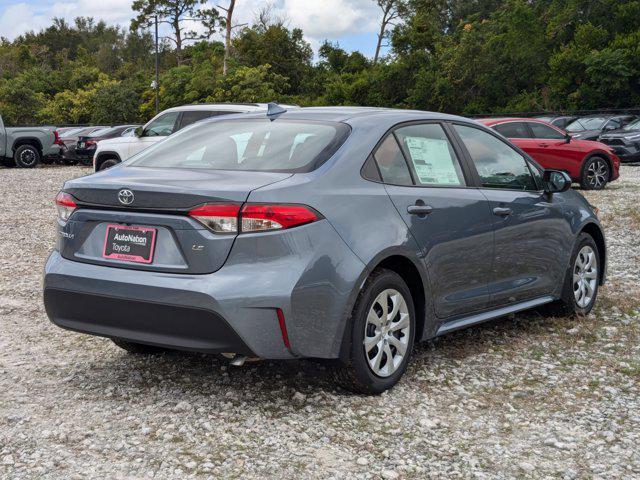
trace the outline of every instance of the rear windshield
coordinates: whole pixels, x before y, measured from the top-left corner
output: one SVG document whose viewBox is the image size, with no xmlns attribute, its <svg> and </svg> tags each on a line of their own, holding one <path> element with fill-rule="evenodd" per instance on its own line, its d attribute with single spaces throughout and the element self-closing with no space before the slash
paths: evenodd
<svg viewBox="0 0 640 480">
<path fill-rule="evenodd" d="M 350 129 L 346 124 L 333 122 L 298 121 L 282 119 L 272 121 L 266 119 L 243 119 L 216 121 L 196 124 L 173 135 L 133 157 L 127 163 L 131 166 L 165 168 L 200 168 L 204 169 L 288 172 L 293 173 L 313 170 L 333 155 L 349 134 Z"/>
<path fill-rule="evenodd" d="M 567 126 L 566 130 L 571 132 L 575 132 L 589 130 L 597 130 L 601 128 L 608 119 L 604 117 L 585 117 L 576 120 Z"/>
</svg>

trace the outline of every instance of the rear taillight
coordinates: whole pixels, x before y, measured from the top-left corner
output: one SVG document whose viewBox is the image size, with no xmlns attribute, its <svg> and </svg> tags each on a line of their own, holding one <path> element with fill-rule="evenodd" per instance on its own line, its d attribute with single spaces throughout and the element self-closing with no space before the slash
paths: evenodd
<svg viewBox="0 0 640 480">
<path fill-rule="evenodd" d="M 218 233 L 237 233 L 238 229 L 238 216 L 240 209 L 240 205 L 228 204 L 207 204 L 198 207 L 190 211 L 189 215 L 200 222 L 213 232 Z"/>
<path fill-rule="evenodd" d="M 245 204 L 241 210 L 239 205 L 231 204 L 207 204 L 195 208 L 189 212 L 190 216 L 196 219 L 215 233 L 247 233 L 286 229 L 310 223 L 319 219 L 318 214 L 310 208 L 303 205 L 281 205 Z"/>
<path fill-rule="evenodd" d="M 59 134 L 57 130 L 55 130 L 53 131 L 54 137 L 54 144 L 58 145 L 62 144 L 60 142 Z"/>
<path fill-rule="evenodd" d="M 75 200 L 71 195 L 62 191 L 58 193 L 55 199 L 55 203 L 58 215 L 59 218 L 66 222 L 73 212 L 77 207 Z"/>
<path fill-rule="evenodd" d="M 291 228 L 316 221 L 318 217 L 312 210 L 305 206 L 301 205 L 270 205 L 246 204 L 241 211 L 241 228 L 242 232 L 252 232 L 283 229 Z"/>
</svg>

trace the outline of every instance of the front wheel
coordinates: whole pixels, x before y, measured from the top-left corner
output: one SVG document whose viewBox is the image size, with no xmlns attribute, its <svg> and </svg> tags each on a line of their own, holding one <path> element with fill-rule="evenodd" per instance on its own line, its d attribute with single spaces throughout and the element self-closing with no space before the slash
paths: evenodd
<svg viewBox="0 0 640 480">
<path fill-rule="evenodd" d="M 578 238 L 572 253 L 570 266 L 565 275 L 562 292 L 560 299 L 547 306 L 547 312 L 555 316 L 580 315 L 587 315 L 594 307 L 598 293 L 600 274 L 600 254 L 596 243 L 589 234 L 582 233 Z"/>
<path fill-rule="evenodd" d="M 604 189 L 610 177 L 610 168 L 607 160 L 601 157 L 592 157 L 585 162 L 582 170 L 581 181 L 581 187 L 586 190 L 599 190 Z"/>
<path fill-rule="evenodd" d="M 38 148 L 32 145 L 22 145 L 17 148 L 14 153 L 14 160 L 17 166 L 23 168 L 32 168 L 38 165 L 40 161 L 41 156 Z"/>
<path fill-rule="evenodd" d="M 364 284 L 353 311 L 351 322 L 349 357 L 346 361 L 340 361 L 335 367 L 335 378 L 341 386 L 357 393 L 378 394 L 393 387 L 404 374 L 414 343 L 416 328 L 415 310 L 411 294 L 404 280 L 395 272 L 383 268 L 374 272 Z"/>
</svg>

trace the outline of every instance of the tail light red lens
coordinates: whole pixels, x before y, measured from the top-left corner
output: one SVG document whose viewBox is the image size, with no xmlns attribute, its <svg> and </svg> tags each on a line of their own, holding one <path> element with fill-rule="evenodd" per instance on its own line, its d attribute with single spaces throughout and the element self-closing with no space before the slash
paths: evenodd
<svg viewBox="0 0 640 480">
<path fill-rule="evenodd" d="M 58 131 L 56 130 L 53 131 L 54 137 L 54 144 L 59 145 L 61 144 Z"/>
<path fill-rule="evenodd" d="M 252 232 L 274 230 L 291 228 L 313 222 L 318 219 L 317 215 L 308 207 L 301 205 L 270 205 L 246 204 L 241 211 L 241 217 L 242 221 L 241 226 L 242 232 Z"/>
<path fill-rule="evenodd" d="M 239 205 L 231 204 L 205 204 L 190 211 L 189 215 L 197 220 L 215 233 L 246 233 L 286 229 L 310 223 L 318 220 L 318 214 L 310 208 L 303 205 L 281 205 L 245 204 L 241 210 Z"/>
<path fill-rule="evenodd" d="M 197 220 L 215 233 L 238 233 L 238 217 L 240 209 L 240 205 L 228 204 L 207 204 L 195 208 L 189 212 L 189 215 Z"/>
<path fill-rule="evenodd" d="M 55 203 L 59 218 L 66 222 L 73 212 L 77 207 L 75 200 L 71 195 L 62 191 L 58 193 L 55 199 Z"/>
</svg>

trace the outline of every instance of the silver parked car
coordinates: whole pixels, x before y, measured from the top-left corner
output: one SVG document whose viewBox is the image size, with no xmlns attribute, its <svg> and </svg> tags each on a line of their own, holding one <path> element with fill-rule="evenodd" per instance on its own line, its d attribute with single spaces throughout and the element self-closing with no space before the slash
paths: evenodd
<svg viewBox="0 0 640 480">
<path fill-rule="evenodd" d="M 57 199 L 59 244 L 46 263 L 43 298 L 50 319 L 63 328 L 108 337 L 129 352 L 152 353 L 165 348 L 230 354 L 240 363 L 247 356 L 271 359 L 317 358 L 334 360 L 337 380 L 357 392 L 378 393 L 393 386 L 405 371 L 414 343 L 497 317 L 543 305 L 557 313 L 586 314 L 592 309 L 605 273 L 606 255 L 604 236 L 593 207 L 577 192 L 569 189 L 571 181 L 563 172 L 541 170 L 529 157 L 492 130 L 465 118 L 428 112 L 356 108 L 307 108 L 285 111 L 273 106 L 268 113 L 243 114 L 202 121 L 108 170 L 66 182 Z"/>
</svg>

